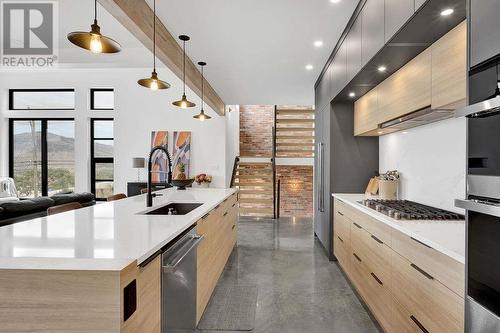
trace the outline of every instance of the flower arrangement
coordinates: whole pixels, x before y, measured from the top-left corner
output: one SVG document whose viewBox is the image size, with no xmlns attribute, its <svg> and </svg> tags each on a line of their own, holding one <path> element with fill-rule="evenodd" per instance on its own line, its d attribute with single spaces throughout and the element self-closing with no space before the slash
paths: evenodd
<svg viewBox="0 0 500 333">
<path fill-rule="evenodd" d="M 195 182 L 199 185 L 203 185 L 201 184 L 208 186 L 212 181 L 212 176 L 208 175 L 202 173 L 195 176 Z"/>
</svg>

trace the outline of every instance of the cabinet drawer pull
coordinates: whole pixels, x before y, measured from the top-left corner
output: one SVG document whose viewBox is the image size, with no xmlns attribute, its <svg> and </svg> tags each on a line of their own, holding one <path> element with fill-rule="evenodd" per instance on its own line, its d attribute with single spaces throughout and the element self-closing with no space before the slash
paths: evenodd
<svg viewBox="0 0 500 333">
<path fill-rule="evenodd" d="M 344 242 L 342 238 L 337 235 L 337 238 L 342 242 Z"/>
<path fill-rule="evenodd" d="M 235 203 L 237 202 L 233 203 L 232 207 L 233 207 L 237 204 Z"/>
<path fill-rule="evenodd" d="M 411 314 L 410 318 L 420 329 L 423 333 L 429 333 L 429 331 L 419 322 L 417 318 L 412 315 Z"/>
<path fill-rule="evenodd" d="M 338 214 L 342 216 L 344 216 L 344 214 L 339 211 L 337 211 Z"/>
<path fill-rule="evenodd" d="M 383 285 L 383 283 L 372 271 L 371 276 L 381 285 Z"/>
<path fill-rule="evenodd" d="M 381 244 L 384 244 L 383 241 L 380 240 L 380 239 L 373 235 L 371 235 L 371 238 L 375 240 L 377 242 Z"/>
<path fill-rule="evenodd" d="M 352 223 L 358 228 L 361 229 L 363 228 L 358 224 L 355 222 Z"/>
<path fill-rule="evenodd" d="M 422 269 L 416 265 L 412 263 L 411 262 L 411 267 L 412 267 L 427 278 L 431 280 L 435 279 L 434 278 L 434 277 L 429 274 Z"/>
<path fill-rule="evenodd" d="M 360 258 L 355 254 L 357 253 L 353 253 L 353 256 L 360 262 L 362 262 L 361 258 Z"/>
<path fill-rule="evenodd" d="M 412 237 L 410 237 L 411 239 L 412 240 L 428 248 L 432 249 L 432 247 Z"/>
<path fill-rule="evenodd" d="M 210 214 L 211 213 L 209 213 L 205 214 L 202 218 L 202 219 L 206 219 Z"/>
<path fill-rule="evenodd" d="M 224 218 L 228 213 L 229 212 L 225 212 L 223 215 Z"/>
<path fill-rule="evenodd" d="M 232 230 L 234 230 L 236 225 L 234 224 L 233 223 Z"/>
</svg>

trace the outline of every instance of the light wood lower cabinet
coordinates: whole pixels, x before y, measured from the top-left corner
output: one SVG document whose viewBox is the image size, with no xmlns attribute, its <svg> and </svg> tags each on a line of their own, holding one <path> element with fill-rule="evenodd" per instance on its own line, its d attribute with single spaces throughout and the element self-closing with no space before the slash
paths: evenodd
<svg viewBox="0 0 500 333">
<path fill-rule="evenodd" d="M 334 203 L 334 252 L 341 266 L 385 332 L 403 333 L 410 332 L 463 332 L 464 324 L 464 300 L 463 295 L 464 265 L 447 256 L 416 241 L 400 232 L 335 198 Z M 349 224 L 349 231 L 345 228 Z"/>
<path fill-rule="evenodd" d="M 135 261 L 120 271 L 36 270 L 0 270 L 0 332 L 107 332 L 105 333 L 132 332 L 159 333 L 161 319 L 161 261 L 159 255 L 143 267 L 139 267 Z M 129 309 L 126 319 L 124 309 Z M 129 298 L 125 290 L 130 291 Z"/>
<path fill-rule="evenodd" d="M 197 263 L 197 322 L 200 320 L 214 290 L 218 280 L 232 251 L 237 239 L 237 223 L 238 211 L 237 194 L 234 194 L 222 203 L 198 222 L 197 228 L 197 232 L 205 237 L 198 248 Z"/>
</svg>

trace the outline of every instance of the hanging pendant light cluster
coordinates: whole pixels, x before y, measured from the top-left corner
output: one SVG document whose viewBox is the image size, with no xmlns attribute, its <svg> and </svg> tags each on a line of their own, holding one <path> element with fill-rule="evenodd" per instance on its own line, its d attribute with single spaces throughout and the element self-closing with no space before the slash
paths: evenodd
<svg viewBox="0 0 500 333">
<path fill-rule="evenodd" d="M 82 32 L 80 31 L 68 33 L 67 37 L 70 42 L 77 46 L 95 53 L 116 53 L 121 51 L 121 45 L 116 41 L 101 34 L 100 27 L 97 20 L 97 0 L 94 0 L 94 21 L 89 32 Z M 168 89 L 172 86 L 168 83 L 159 79 L 156 70 L 156 0 L 153 0 L 153 70 L 150 77 L 138 80 L 138 84 L 149 89 L 154 90 Z M 191 108 L 196 106 L 196 104 L 188 100 L 186 94 L 186 42 L 190 40 L 190 37 L 186 35 L 181 35 L 178 37 L 183 43 L 183 94 L 180 100 L 173 102 L 172 104 L 183 109 Z M 206 66 L 206 62 L 197 62 L 201 69 L 201 108 L 200 113 L 192 117 L 201 121 L 212 119 L 204 111 L 204 66 Z"/>
<path fill-rule="evenodd" d="M 153 3 L 153 70 L 150 78 L 147 78 L 138 80 L 138 84 L 144 87 L 154 90 L 162 89 L 166 89 L 170 88 L 170 84 L 166 82 L 159 79 L 156 70 L 156 0 L 154 0 Z"/>
<path fill-rule="evenodd" d="M 91 32 L 72 32 L 67 35 L 68 40 L 75 45 L 90 51 L 93 53 L 116 53 L 121 51 L 121 47 L 119 43 L 112 39 L 101 34 L 100 27 L 97 22 L 97 0 L 94 0 L 94 21 L 91 27 Z"/>
<path fill-rule="evenodd" d="M 211 117 L 205 114 L 204 111 L 204 66 L 206 66 L 206 62 L 198 62 L 198 64 L 201 68 L 201 109 L 200 113 L 192 117 L 194 118 L 203 121 L 211 119 Z"/>
<path fill-rule="evenodd" d="M 186 84 L 185 80 L 186 68 L 186 41 L 190 41 L 190 37 L 186 35 L 180 35 L 179 38 L 183 43 L 183 94 L 181 100 L 176 101 L 172 103 L 173 105 L 181 108 L 184 109 L 196 106 L 196 104 L 187 100 L 186 94 L 185 91 Z"/>
</svg>

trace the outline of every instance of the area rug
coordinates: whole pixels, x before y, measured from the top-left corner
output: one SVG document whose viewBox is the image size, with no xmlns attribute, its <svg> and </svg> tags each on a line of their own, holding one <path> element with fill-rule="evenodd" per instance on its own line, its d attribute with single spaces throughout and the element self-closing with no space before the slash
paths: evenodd
<svg viewBox="0 0 500 333">
<path fill-rule="evenodd" d="M 257 303 L 258 289 L 256 285 L 230 285 L 226 286 L 221 286 L 217 287 L 199 323 L 198 330 L 226 331 L 249 331 L 253 330 L 255 323 L 256 307 Z"/>
</svg>

